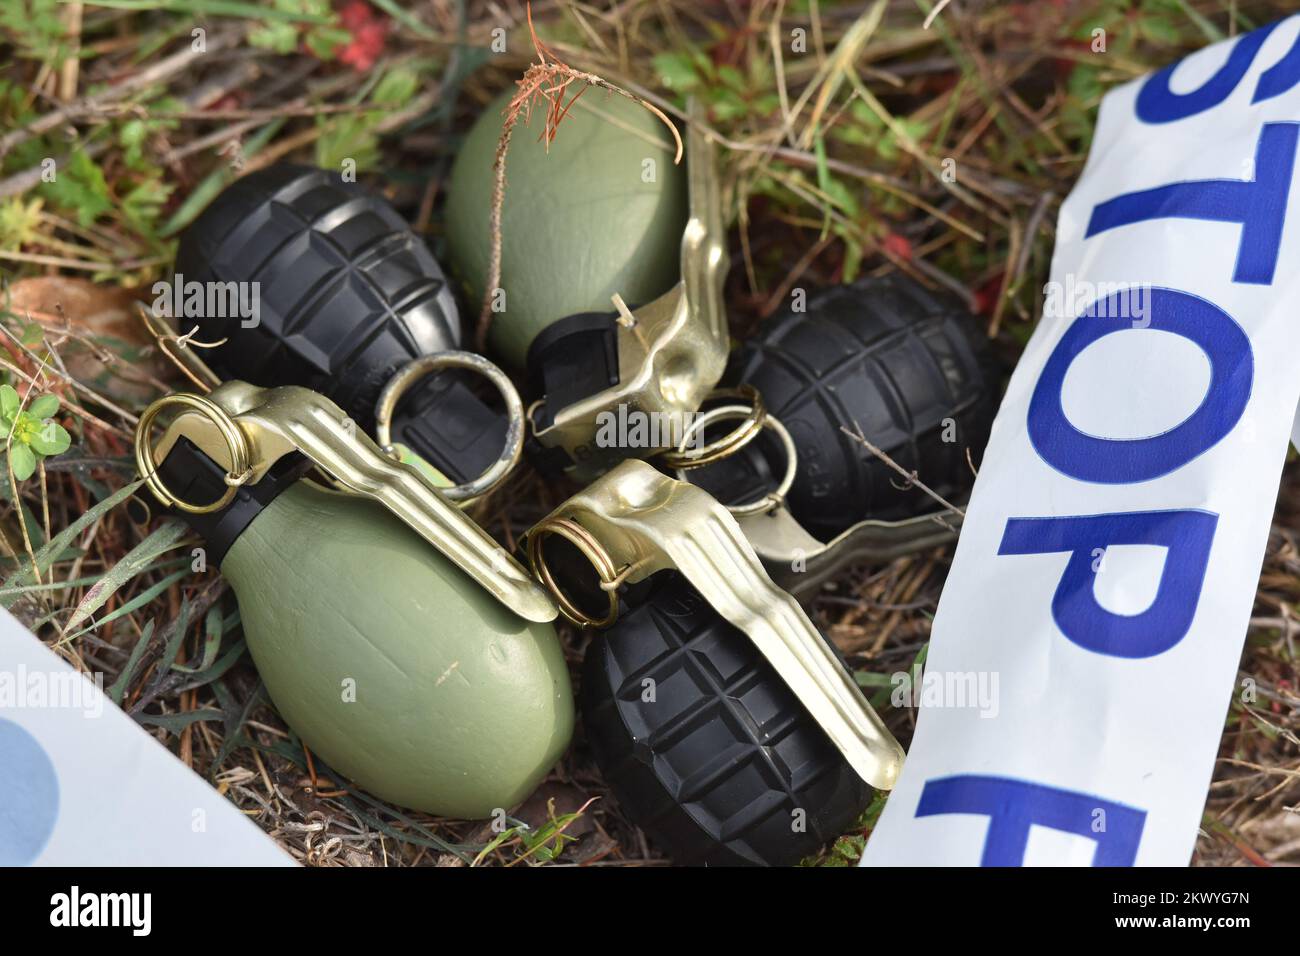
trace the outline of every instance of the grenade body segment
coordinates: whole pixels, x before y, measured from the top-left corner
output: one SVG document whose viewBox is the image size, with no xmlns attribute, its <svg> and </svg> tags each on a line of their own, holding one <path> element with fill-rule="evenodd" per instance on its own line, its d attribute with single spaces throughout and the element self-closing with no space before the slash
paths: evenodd
<svg viewBox="0 0 1300 956">
<path fill-rule="evenodd" d="M 791 432 L 799 463 L 788 501 L 789 512 L 813 535 L 827 542 L 862 519 L 898 519 L 936 510 L 935 502 L 916 488 L 905 488 L 902 478 L 849 433 L 860 429 L 867 439 L 945 498 L 962 497 L 974 480 L 966 456 L 968 447 L 975 462 L 986 443 L 996 407 L 994 376 L 986 345 L 978 339 L 966 311 L 903 277 L 890 276 L 822 290 L 809 297 L 806 312 L 788 311 L 775 317 L 736 353 L 727 379 L 755 386 L 769 411 Z"/>
<path fill-rule="evenodd" d="M 220 568 L 236 591 L 249 649 L 278 711 L 313 752 L 375 795 L 402 806 L 450 817 L 482 818 L 520 803 L 538 784 L 566 749 L 572 731 L 573 703 L 567 668 L 553 625 L 523 621 L 493 599 L 379 505 L 300 481 L 280 494 L 231 545 Z"/>
<path fill-rule="evenodd" d="M 179 318 L 196 320 L 201 340 L 228 342 L 204 351 L 204 357 L 219 375 L 267 385 L 299 384 L 322 393 L 346 409 L 371 405 L 394 368 L 420 355 L 460 347 L 462 325 L 445 275 L 423 242 L 385 200 L 327 170 L 279 164 L 241 178 L 226 189 L 182 235 L 175 268 L 189 283 L 258 282 L 259 313 L 256 325 L 244 328 L 236 317 L 207 313 Z"/>
<path fill-rule="evenodd" d="M 306 745 L 338 771 L 379 797 L 429 813 L 480 818 L 516 804 L 537 784 L 567 745 L 574 719 L 567 667 L 554 628 L 555 606 L 508 554 L 441 494 L 419 470 L 395 463 L 348 424 L 341 410 L 318 394 L 296 387 L 262 389 L 232 380 L 206 396 L 168 395 L 146 409 L 137 428 L 137 465 L 153 493 L 199 533 L 236 594 L 248 647 L 276 706 Z M 169 404 L 182 406 L 155 447 L 149 440 L 151 422 Z M 331 491 L 302 478 L 313 465 L 350 490 Z"/>
<path fill-rule="evenodd" d="M 678 863 L 725 865 L 793 865 L 847 830 L 868 804 L 873 790 L 851 767 L 745 634 L 722 619 L 678 573 L 661 571 L 645 601 L 592 641 L 584 663 L 581 705 L 585 730 L 602 773 L 627 813 Z"/>
<path fill-rule="evenodd" d="M 555 322 L 582 313 L 611 313 L 611 296 L 618 292 L 633 308 L 666 293 L 679 278 L 678 253 L 687 214 L 686 172 L 674 164 L 673 142 L 659 120 L 642 107 L 622 97 L 592 91 L 574 104 L 551 144 L 539 139 L 546 111 L 535 109 L 527 122 L 521 117 L 514 130 L 506 160 L 507 186 L 503 205 L 500 309 L 494 314 L 489 339 L 490 352 L 518 372 L 526 368 L 530 348 L 537 336 Z M 489 214 L 494 188 L 494 158 L 510 93 L 490 102 L 467 136 L 451 173 L 446 210 L 450 261 L 476 307 L 483 301 L 490 254 Z"/>
</svg>

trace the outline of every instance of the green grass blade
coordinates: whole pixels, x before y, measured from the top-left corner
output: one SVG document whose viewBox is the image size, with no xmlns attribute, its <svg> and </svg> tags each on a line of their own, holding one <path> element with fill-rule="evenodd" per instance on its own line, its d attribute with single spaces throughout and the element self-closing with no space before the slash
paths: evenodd
<svg viewBox="0 0 1300 956">
<path fill-rule="evenodd" d="M 178 546 L 178 542 L 190 530 L 180 521 L 169 521 L 160 527 L 125 555 L 94 585 L 87 591 L 65 626 L 65 632 L 78 627 L 106 603 L 110 596 L 139 574 L 151 568 L 158 557 Z"/>
<path fill-rule="evenodd" d="M 104 617 L 87 626 L 67 635 L 61 639 L 60 643 L 71 641 L 84 634 L 101 627 L 148 604 L 162 593 L 174 583 L 193 573 L 189 566 L 189 558 L 182 559 L 185 565 L 139 594 Z"/>
<path fill-rule="evenodd" d="M 75 539 L 109 511 L 135 493 L 143 483 L 141 479 L 125 486 L 91 507 L 64 530 L 55 535 L 48 543 L 35 554 L 36 566 L 43 573 L 70 547 Z M 8 589 L 17 588 L 34 582 L 31 560 L 25 560 L 6 583 Z M 8 609 L 18 597 L 0 599 L 0 604 Z"/>
<path fill-rule="evenodd" d="M 1211 44 L 1224 39 L 1224 34 L 1207 18 L 1184 0 L 1176 0 L 1178 6 L 1203 34 Z"/>
<path fill-rule="evenodd" d="M 404 9 L 393 0 L 370 0 L 372 5 L 382 10 L 395 20 L 405 26 L 418 36 L 427 39 L 432 39 L 438 36 L 436 32 Z"/>
<path fill-rule="evenodd" d="M 159 715 L 139 714 L 135 716 L 137 722 L 149 726 L 155 726 L 164 728 L 170 733 L 178 735 L 187 727 L 197 722 L 217 720 L 222 719 L 223 715 L 219 710 L 209 708 L 170 715 Z"/>
<path fill-rule="evenodd" d="M 142 657 L 152 638 L 155 622 L 151 618 L 145 625 L 141 635 L 117 679 L 109 688 L 107 692 L 116 705 L 122 706 L 126 686 L 137 668 Z"/>
<path fill-rule="evenodd" d="M 325 25 L 332 22 L 331 18 L 235 0 L 155 0 L 92 0 L 86 5 L 114 9 L 143 12 L 163 12 L 257 20 L 278 20 L 302 23 Z"/>
</svg>

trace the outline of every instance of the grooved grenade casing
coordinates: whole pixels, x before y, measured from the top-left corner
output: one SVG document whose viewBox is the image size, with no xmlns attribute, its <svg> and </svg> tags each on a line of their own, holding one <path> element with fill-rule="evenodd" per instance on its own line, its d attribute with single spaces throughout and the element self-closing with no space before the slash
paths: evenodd
<svg viewBox="0 0 1300 956">
<path fill-rule="evenodd" d="M 788 858 L 813 849 L 806 839 L 782 839 L 782 824 L 772 813 L 811 812 L 828 828 L 857 810 L 868 787 L 891 789 L 901 766 L 902 751 L 832 650 L 796 602 L 772 583 L 729 512 L 698 487 L 662 475 L 644 461 L 626 460 L 527 532 L 528 552 L 536 574 L 553 590 L 563 612 L 579 621 L 612 627 L 592 643 L 584 687 L 586 721 L 599 763 L 630 808 L 684 859 L 720 862 L 794 862 Z M 572 564 L 558 579 L 544 548 L 553 535 L 565 540 L 589 561 L 601 581 L 600 591 L 585 590 Z M 607 595 L 612 611 L 602 621 L 589 617 L 576 598 L 583 592 Z M 640 605 L 618 619 L 618 590 L 624 586 L 652 588 Z M 832 800 L 833 807 L 803 806 L 818 798 Z"/>
<path fill-rule="evenodd" d="M 195 300 L 182 295 L 183 313 L 172 317 L 181 334 L 198 325 L 203 360 L 220 379 L 236 379 L 263 386 L 298 385 L 318 391 L 342 407 L 368 435 L 374 432 L 376 400 L 397 371 L 415 359 L 460 348 L 463 325 L 445 275 L 423 241 L 383 197 L 329 170 L 280 163 L 242 177 L 223 190 L 181 236 L 176 263 L 176 282 L 203 292 Z M 497 457 L 511 426 L 458 378 L 439 376 L 418 382 L 396 410 L 392 427 L 397 441 L 458 483 L 485 471 Z M 224 289 L 256 290 L 257 315 L 247 318 L 227 314 L 227 296 L 213 294 Z"/>
<path fill-rule="evenodd" d="M 657 574 L 649 594 L 607 631 L 592 638 L 584 660 L 581 707 L 586 734 L 604 776 L 623 808 L 678 864 L 792 865 L 846 831 L 864 810 L 873 793 L 746 635 L 721 617 L 680 574 L 670 571 Z"/>
<path fill-rule="evenodd" d="M 772 510 L 739 517 L 745 533 L 779 584 L 802 596 L 813 593 L 824 580 L 855 560 L 883 561 L 952 540 L 959 518 L 887 465 L 859 439 L 859 434 L 945 499 L 960 505 L 968 495 L 997 407 L 997 370 L 972 318 L 957 302 L 931 293 L 905 276 L 892 275 L 819 290 L 807 298 L 806 311 L 788 310 L 772 318 L 734 353 L 724 381 L 755 387 L 770 415 L 788 431 L 795 454 L 794 480 L 784 503 Z M 734 506 L 760 497 L 786 465 L 787 452 L 766 432 L 734 456 L 691 473 L 690 478 Z"/>
</svg>

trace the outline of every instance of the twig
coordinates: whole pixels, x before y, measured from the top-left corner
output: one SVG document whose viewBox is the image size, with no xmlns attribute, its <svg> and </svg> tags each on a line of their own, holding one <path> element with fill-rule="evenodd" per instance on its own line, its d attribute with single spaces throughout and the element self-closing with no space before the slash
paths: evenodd
<svg viewBox="0 0 1300 956">
<path fill-rule="evenodd" d="M 950 0 L 940 0 L 931 10 L 927 15 L 923 23 L 923 29 L 930 29 L 937 17 L 950 2 Z"/>
<path fill-rule="evenodd" d="M 44 115 L 24 126 L 0 136 L 0 157 L 32 138 L 57 128 L 77 117 L 92 114 L 105 105 L 119 101 L 140 90 L 165 80 L 186 69 L 196 60 L 205 54 L 187 45 L 184 49 L 162 60 L 121 82 L 95 95 L 83 98 Z M 208 39 L 206 52 L 211 53 L 230 45 L 234 38 L 234 34 L 224 34 Z"/>
<path fill-rule="evenodd" d="M 908 471 L 900 465 L 885 452 L 867 439 L 863 433 L 859 424 L 855 422 L 853 431 L 845 426 L 841 426 L 841 431 L 861 444 L 911 484 L 916 486 L 948 510 L 965 519 L 965 511 L 953 504 L 933 490 L 920 480 L 916 471 Z"/>
<path fill-rule="evenodd" d="M 55 375 L 76 392 L 119 415 L 133 425 L 138 421 L 137 417 L 66 373 L 56 370 L 47 370 Z M 107 423 L 69 402 L 68 411 L 96 424 L 129 440 L 133 438 L 131 434 Z M 44 361 L 22 342 L 4 323 L 0 322 L 0 332 L 6 336 L 24 353 L 32 360 L 41 362 L 44 367 Z M 1 363 L 34 385 L 36 380 L 20 369 L 0 359 Z"/>
</svg>

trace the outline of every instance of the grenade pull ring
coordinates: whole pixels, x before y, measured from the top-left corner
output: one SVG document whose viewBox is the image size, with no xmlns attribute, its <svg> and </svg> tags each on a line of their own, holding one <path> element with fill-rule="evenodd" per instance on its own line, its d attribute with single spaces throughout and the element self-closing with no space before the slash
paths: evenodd
<svg viewBox="0 0 1300 956">
<path fill-rule="evenodd" d="M 448 368 L 461 368 L 479 373 L 490 381 L 504 399 L 508 426 L 505 444 L 499 457 L 489 468 L 472 481 L 442 489 L 442 494 L 453 501 L 462 502 L 482 496 L 492 490 L 509 474 L 520 459 L 524 438 L 524 412 L 521 399 L 513 384 L 500 368 L 485 358 L 474 353 L 456 350 L 447 350 L 415 359 L 400 368 L 385 385 L 376 403 L 376 439 L 383 453 L 398 459 L 398 452 L 392 441 L 391 422 L 399 400 L 417 381 L 437 371 Z"/>
<path fill-rule="evenodd" d="M 564 503 L 527 533 L 528 550 L 535 572 L 564 606 L 565 602 L 546 563 L 540 539 L 551 533 L 564 537 L 586 554 L 583 544 L 595 544 L 599 560 L 591 562 L 614 606 L 618 584 L 638 582 L 661 570 L 677 570 L 723 618 L 748 636 L 858 774 L 876 789 L 891 789 L 904 759 L 902 749 L 796 601 L 773 583 L 732 515 L 703 489 L 666 476 L 644 461 L 629 458 Z"/>
<path fill-rule="evenodd" d="M 780 441 L 787 465 L 777 488 L 749 503 L 723 505 L 736 518 L 749 543 L 780 585 L 800 596 L 812 594 L 832 574 L 850 560 L 888 561 L 926 548 L 948 544 L 955 536 L 961 515 L 956 512 L 923 514 L 897 520 L 863 519 L 830 540 L 821 540 L 805 529 L 790 511 L 786 499 L 798 476 L 797 450 L 791 433 L 776 417 L 763 410 L 758 416 L 761 426 L 772 430 Z M 756 416 L 750 406 L 728 404 L 698 414 L 685 433 L 677 451 L 682 452 L 697 433 L 717 421 L 746 416 L 746 424 Z M 738 452 L 752 437 L 725 453 L 676 465 L 675 472 L 677 479 L 687 482 L 687 472 Z M 700 451 L 707 452 L 738 434 L 742 427 Z M 759 394 L 752 386 L 742 386 L 730 392 Z M 794 575 L 785 570 L 799 563 L 802 571 Z M 670 463 L 668 454 L 660 456 L 665 463 Z"/>
<path fill-rule="evenodd" d="M 764 414 L 761 420 L 761 426 L 771 429 L 779 438 L 786 458 L 786 467 L 781 480 L 775 489 L 752 502 L 738 505 L 724 505 L 737 518 L 749 516 L 766 514 L 781 507 L 794 483 L 797 472 L 797 451 L 791 434 L 779 420 L 769 414 Z M 741 417 L 752 418 L 752 408 L 741 405 L 729 405 L 715 408 L 703 413 L 696 418 L 683 436 L 682 448 L 689 443 L 693 435 L 716 421 Z M 676 468 L 676 475 L 679 480 L 687 481 L 686 471 L 719 459 L 713 457 L 707 462 L 701 462 Z"/>
<path fill-rule="evenodd" d="M 753 386 L 743 385 L 737 388 L 715 388 L 707 399 L 735 398 L 747 402 L 746 406 L 727 406 L 732 409 L 739 409 L 741 415 L 714 415 L 705 422 L 698 415 L 685 430 L 677 447 L 663 452 L 659 456 L 666 465 L 679 471 L 702 467 L 723 459 L 738 452 L 756 438 L 763 428 L 767 413 L 760 394 Z M 743 417 L 743 421 L 731 432 L 701 448 L 686 450 L 695 436 L 701 434 L 705 425 L 722 418 Z"/>
<path fill-rule="evenodd" d="M 377 501 L 519 617 L 536 623 L 555 620 L 558 611 L 547 593 L 502 546 L 471 520 L 417 468 L 393 461 L 367 436 L 350 427 L 348 417 L 337 405 L 318 393 L 302 387 L 259 388 L 240 381 L 228 381 L 204 396 L 182 394 L 163 397 L 144 411 L 135 435 L 136 461 L 162 502 L 173 503 L 176 497 L 157 481 L 156 468 L 180 438 L 186 438 L 219 465 L 230 460 L 227 483 L 232 486 L 217 504 L 198 507 L 212 511 L 234 496 L 237 485 L 260 481 L 278 460 L 297 451 L 339 483 L 347 492 Z M 170 422 L 157 447 L 150 447 L 149 428 L 158 414 L 172 404 L 186 408 Z"/>
<path fill-rule="evenodd" d="M 527 537 L 527 557 L 534 574 L 551 593 L 563 615 L 574 624 L 602 629 L 613 624 L 618 614 L 617 584 L 625 578 L 627 572 L 618 570 L 609 554 L 595 537 L 580 524 L 569 518 L 548 516 L 532 528 Z M 556 581 L 542 551 L 542 542 L 551 534 L 558 535 L 571 543 L 591 564 L 599 579 L 601 590 L 609 597 L 608 615 L 598 618 L 582 610 Z"/>
<path fill-rule="evenodd" d="M 203 396 L 185 393 L 162 396 L 147 408 L 138 421 L 134 448 L 137 470 L 157 499 L 166 506 L 197 514 L 209 514 L 220 510 L 228 505 L 236 495 L 239 487 L 247 482 L 253 473 L 251 462 L 252 455 L 247 438 L 227 412 L 214 402 Z M 165 486 L 158 472 L 159 460 L 151 449 L 148 439 L 153 424 L 159 414 L 170 406 L 181 406 L 205 418 L 223 439 L 231 461 L 231 468 L 225 477 L 226 491 L 212 503 L 200 504 L 184 501 Z"/>
</svg>

